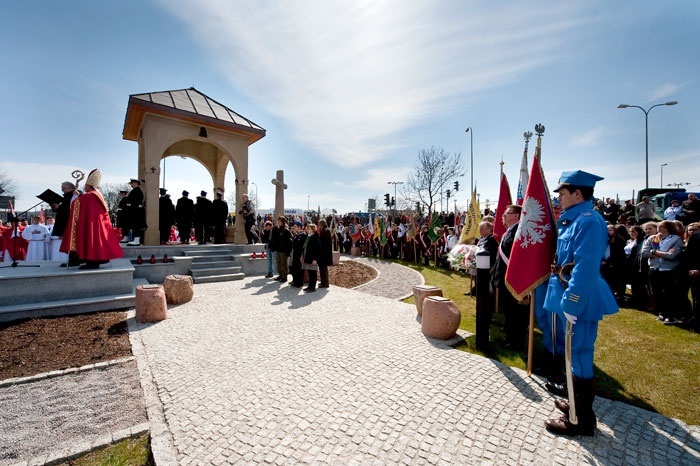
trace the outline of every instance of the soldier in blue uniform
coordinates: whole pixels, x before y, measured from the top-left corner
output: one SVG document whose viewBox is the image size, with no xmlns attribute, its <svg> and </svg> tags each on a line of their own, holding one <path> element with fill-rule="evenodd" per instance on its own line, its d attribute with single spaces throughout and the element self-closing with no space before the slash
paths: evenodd
<svg viewBox="0 0 700 466">
<path fill-rule="evenodd" d="M 595 382 L 593 366 L 594 347 L 599 323 L 603 316 L 616 313 L 618 308 L 615 298 L 600 273 L 600 268 L 607 246 L 607 229 L 603 218 L 594 211 L 591 200 L 595 183 L 604 178 L 582 171 L 562 172 L 558 186 L 554 191 L 559 193 L 559 198 L 563 211 L 558 223 L 557 261 L 553 266 L 553 274 L 549 281 L 544 306 L 548 310 L 567 322 L 567 344 L 572 347 L 567 362 L 568 379 L 572 382 L 568 385 L 569 401 L 557 399 L 554 404 L 566 414 L 558 419 L 550 419 L 545 422 L 547 430 L 556 434 L 573 436 L 580 435 L 593 436 L 596 426 L 596 420 L 592 405 L 595 395 Z"/>
</svg>

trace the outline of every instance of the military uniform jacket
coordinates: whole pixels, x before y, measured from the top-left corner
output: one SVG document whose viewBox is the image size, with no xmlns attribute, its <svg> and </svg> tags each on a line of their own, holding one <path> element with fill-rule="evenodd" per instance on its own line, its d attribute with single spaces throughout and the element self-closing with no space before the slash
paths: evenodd
<svg viewBox="0 0 700 466">
<path fill-rule="evenodd" d="M 574 264 L 569 276 L 568 287 L 564 288 L 558 276 L 553 274 L 549 280 L 544 306 L 547 311 L 561 315 L 565 312 L 584 321 L 597 321 L 602 319 L 604 315 L 614 314 L 619 310 L 613 294 L 609 287 L 600 274 L 600 266 L 606 251 L 608 234 L 604 219 L 594 211 L 590 202 L 584 201 L 563 211 L 558 223 L 557 258 L 557 266 L 561 267 L 565 264 Z"/>
<path fill-rule="evenodd" d="M 126 195 L 126 208 L 127 214 L 125 219 L 128 228 L 139 229 L 143 229 L 147 228 L 146 221 L 146 217 L 144 205 L 144 194 L 140 187 L 135 187 Z"/>
<path fill-rule="evenodd" d="M 191 228 L 194 215 L 194 201 L 186 197 L 181 197 L 183 198 L 178 199 L 176 209 L 176 218 L 178 226 L 179 227 Z"/>
</svg>

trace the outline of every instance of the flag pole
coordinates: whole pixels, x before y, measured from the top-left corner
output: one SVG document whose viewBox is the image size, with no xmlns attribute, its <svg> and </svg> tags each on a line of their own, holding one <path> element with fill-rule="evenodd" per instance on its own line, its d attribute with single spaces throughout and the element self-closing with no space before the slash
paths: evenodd
<svg viewBox="0 0 700 466">
<path fill-rule="evenodd" d="M 533 364 L 534 342 L 535 305 L 535 297 L 536 289 L 534 289 L 530 295 L 530 305 L 528 345 L 527 366 L 527 376 L 531 377 Z M 538 124 L 535 129 L 537 132 L 537 143 L 534 156 L 537 160 L 539 165 L 541 150 L 541 138 L 544 132 L 544 127 Z M 526 152 L 527 150 L 527 138 L 526 140 Z"/>
</svg>

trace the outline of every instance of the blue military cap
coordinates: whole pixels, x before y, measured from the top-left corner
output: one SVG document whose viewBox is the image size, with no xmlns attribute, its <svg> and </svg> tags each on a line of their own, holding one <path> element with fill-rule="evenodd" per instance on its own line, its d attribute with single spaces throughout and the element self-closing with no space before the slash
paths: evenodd
<svg viewBox="0 0 700 466">
<path fill-rule="evenodd" d="M 582 187 L 594 187 L 596 182 L 604 179 L 604 178 L 590 173 L 579 170 L 575 171 L 569 171 L 563 172 L 559 179 L 559 184 L 553 192 L 557 192 L 562 188 L 569 186 Z"/>
</svg>

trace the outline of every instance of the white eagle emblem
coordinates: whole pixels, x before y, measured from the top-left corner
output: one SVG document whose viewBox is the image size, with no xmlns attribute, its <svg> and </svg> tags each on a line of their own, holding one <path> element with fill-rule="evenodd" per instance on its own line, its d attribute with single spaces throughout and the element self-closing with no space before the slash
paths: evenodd
<svg viewBox="0 0 700 466">
<path fill-rule="evenodd" d="M 520 247 L 526 248 L 537 243 L 542 243 L 547 234 L 547 231 L 551 230 L 551 224 L 542 222 L 545 218 L 545 210 L 540 202 L 536 199 L 532 197 L 527 197 L 522 206 L 522 212 L 521 219 L 516 232 L 515 241 L 521 241 Z"/>
</svg>

